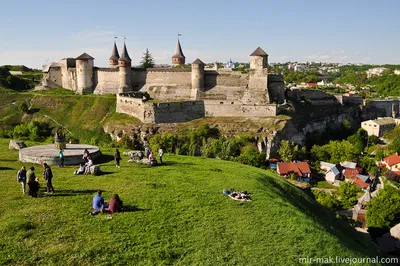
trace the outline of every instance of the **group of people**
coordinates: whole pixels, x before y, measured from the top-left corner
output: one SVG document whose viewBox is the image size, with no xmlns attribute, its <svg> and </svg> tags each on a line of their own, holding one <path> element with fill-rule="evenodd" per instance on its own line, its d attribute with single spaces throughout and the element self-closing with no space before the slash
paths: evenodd
<svg viewBox="0 0 400 266">
<path fill-rule="evenodd" d="M 142 151 L 136 151 L 124 152 L 124 156 L 125 155 L 131 156 L 128 162 L 136 162 L 140 161 L 144 158 L 148 159 L 151 165 L 158 165 L 156 158 L 153 155 L 153 153 L 150 148 L 146 146 L 144 150 L 144 155 Z M 160 148 L 158 151 L 159 158 L 160 162 L 160 164 L 163 164 L 163 150 Z M 119 161 L 115 158 L 119 158 L 120 161 L 120 157 L 118 149 L 117 149 L 114 156 L 115 161 L 116 159 L 117 167 L 119 167 Z M 118 152 L 118 157 L 117 155 Z"/>
<path fill-rule="evenodd" d="M 90 167 L 94 165 L 93 161 L 87 148 L 86 150 L 85 148 L 82 158 L 83 159 L 85 160 L 85 164 L 81 164 L 79 165 L 79 169 L 74 171 L 74 175 L 87 174 L 90 172 Z"/>
<path fill-rule="evenodd" d="M 119 197 L 116 193 L 109 201 L 109 203 L 105 202 L 103 197 L 102 196 L 102 192 L 100 189 L 95 195 L 93 198 L 92 203 L 92 212 L 89 212 L 90 215 L 95 215 L 101 212 L 102 213 L 107 213 L 111 214 L 115 212 L 119 212 L 123 211 L 123 203 Z"/>
<path fill-rule="evenodd" d="M 24 166 L 18 171 L 17 176 L 17 181 L 21 183 L 22 187 L 22 190 L 23 194 L 26 194 L 26 185 L 28 185 L 28 195 L 33 197 L 37 197 L 39 189 L 39 180 L 36 176 L 34 170 L 35 172 L 35 168 L 32 166 L 27 172 L 25 166 Z M 46 192 L 44 193 L 52 193 L 52 195 L 55 191 L 54 188 L 52 184 L 53 175 L 52 171 L 50 167 L 47 163 L 43 163 L 44 173 L 43 172 L 44 179 L 46 182 Z"/>
</svg>

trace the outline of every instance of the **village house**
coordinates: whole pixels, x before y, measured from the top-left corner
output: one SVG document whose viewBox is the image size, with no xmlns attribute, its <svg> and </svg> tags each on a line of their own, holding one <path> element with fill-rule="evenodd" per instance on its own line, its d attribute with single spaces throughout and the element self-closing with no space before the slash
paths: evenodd
<svg viewBox="0 0 400 266">
<path fill-rule="evenodd" d="M 284 177 L 288 177 L 292 174 L 294 174 L 295 178 L 301 181 L 306 182 L 310 182 L 311 180 L 311 171 L 307 162 L 278 162 L 277 165 L 277 171 L 280 176 Z"/>
<path fill-rule="evenodd" d="M 393 154 L 382 159 L 380 166 L 382 167 L 386 167 L 387 169 L 396 173 L 396 174 L 400 174 L 400 156 L 397 153 Z"/>
<path fill-rule="evenodd" d="M 372 180 L 368 175 L 364 175 L 364 168 L 358 167 L 356 163 L 344 161 L 339 164 L 333 164 L 326 162 L 321 162 L 320 169 L 325 172 L 325 180 L 331 184 L 339 186 L 340 182 L 339 181 L 343 180 L 347 182 L 352 182 L 358 187 L 363 190 L 368 189 Z"/>
<path fill-rule="evenodd" d="M 341 165 L 339 164 L 333 164 L 326 162 L 321 162 L 320 165 L 320 169 L 324 171 L 325 173 L 325 180 L 330 183 L 338 186 L 339 184 L 339 180 L 343 179 L 342 178 L 342 171 L 343 169 Z"/>
</svg>

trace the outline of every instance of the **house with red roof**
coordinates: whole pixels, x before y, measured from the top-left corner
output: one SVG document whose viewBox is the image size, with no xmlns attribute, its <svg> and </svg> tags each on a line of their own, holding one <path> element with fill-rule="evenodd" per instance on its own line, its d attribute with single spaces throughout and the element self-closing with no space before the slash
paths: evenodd
<svg viewBox="0 0 400 266">
<path fill-rule="evenodd" d="M 396 172 L 400 171 L 400 156 L 397 153 L 393 154 L 382 159 L 381 166 L 388 168 L 391 171 Z"/>
<path fill-rule="evenodd" d="M 307 83 L 307 87 L 317 87 L 317 83 Z"/>
<path fill-rule="evenodd" d="M 278 162 L 277 165 L 277 171 L 279 175 L 284 177 L 288 177 L 293 173 L 297 179 L 301 181 L 308 182 L 310 182 L 311 178 L 311 171 L 307 162 Z"/>
</svg>

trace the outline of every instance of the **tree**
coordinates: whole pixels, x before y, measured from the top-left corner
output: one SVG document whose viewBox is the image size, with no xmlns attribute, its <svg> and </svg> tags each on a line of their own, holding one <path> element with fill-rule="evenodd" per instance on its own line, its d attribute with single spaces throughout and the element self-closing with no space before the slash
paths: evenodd
<svg viewBox="0 0 400 266">
<path fill-rule="evenodd" d="M 141 63 L 141 67 L 144 68 L 153 68 L 155 63 L 155 62 L 151 54 L 147 48 L 146 51 L 143 55 L 142 60 L 140 63 Z"/>
<path fill-rule="evenodd" d="M 389 185 L 382 190 L 380 190 L 378 196 L 372 199 L 367 206 L 366 219 L 368 227 L 389 228 L 400 222 L 400 190 L 398 190 Z"/>
<path fill-rule="evenodd" d="M 356 185 L 350 182 L 343 182 L 340 184 L 339 193 L 340 200 L 345 208 L 351 208 L 357 203 L 358 197 L 357 199 L 357 194 L 360 190 Z"/>
<path fill-rule="evenodd" d="M 291 144 L 288 140 L 282 140 L 280 144 L 280 147 L 278 151 L 277 151 L 281 157 L 282 160 L 285 161 L 293 161 L 294 158 L 299 149 L 298 145 Z"/>
<path fill-rule="evenodd" d="M 28 106 L 26 102 L 22 102 L 18 107 L 18 108 L 21 112 L 25 112 L 24 113 L 28 111 Z"/>
<path fill-rule="evenodd" d="M 399 136 L 395 138 L 389 146 L 390 148 L 391 153 L 396 153 L 396 151 L 399 155 L 400 153 L 400 136 Z"/>
</svg>

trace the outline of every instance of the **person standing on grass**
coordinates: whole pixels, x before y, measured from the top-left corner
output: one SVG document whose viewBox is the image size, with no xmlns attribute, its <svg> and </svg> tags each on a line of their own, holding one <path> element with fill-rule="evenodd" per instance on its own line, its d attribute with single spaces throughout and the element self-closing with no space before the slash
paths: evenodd
<svg viewBox="0 0 400 266">
<path fill-rule="evenodd" d="M 86 160 L 84 161 L 87 162 L 88 160 L 88 158 L 90 154 L 87 148 L 86 150 L 85 148 L 82 159 Z"/>
<path fill-rule="evenodd" d="M 52 184 L 52 180 L 53 176 L 51 168 L 46 164 L 48 163 L 44 163 L 43 165 L 44 169 L 44 179 L 46 180 L 47 188 L 46 193 L 53 193 L 55 192 L 53 187 Z"/>
<path fill-rule="evenodd" d="M 29 189 L 28 194 L 33 197 L 37 197 L 38 188 L 39 188 L 38 180 L 36 177 L 34 171 L 35 169 L 32 165 L 28 171 L 26 176 L 27 176 L 28 187 Z"/>
<path fill-rule="evenodd" d="M 60 147 L 59 154 L 58 152 L 60 159 L 61 162 L 59 166 L 62 167 L 64 167 L 64 156 L 63 151 Z"/>
<path fill-rule="evenodd" d="M 160 148 L 158 152 L 159 153 L 160 163 L 161 165 L 163 163 L 162 159 L 163 155 L 163 150 Z"/>
<path fill-rule="evenodd" d="M 18 171 L 17 176 L 17 181 L 21 183 L 22 187 L 22 191 L 24 195 L 25 194 L 26 186 L 26 176 L 27 172 L 25 166 L 21 166 L 23 167 Z"/>
<path fill-rule="evenodd" d="M 114 158 L 116 163 L 116 167 L 120 168 L 120 162 L 121 158 L 120 153 L 117 147 L 116 150 L 114 154 Z"/>
</svg>

